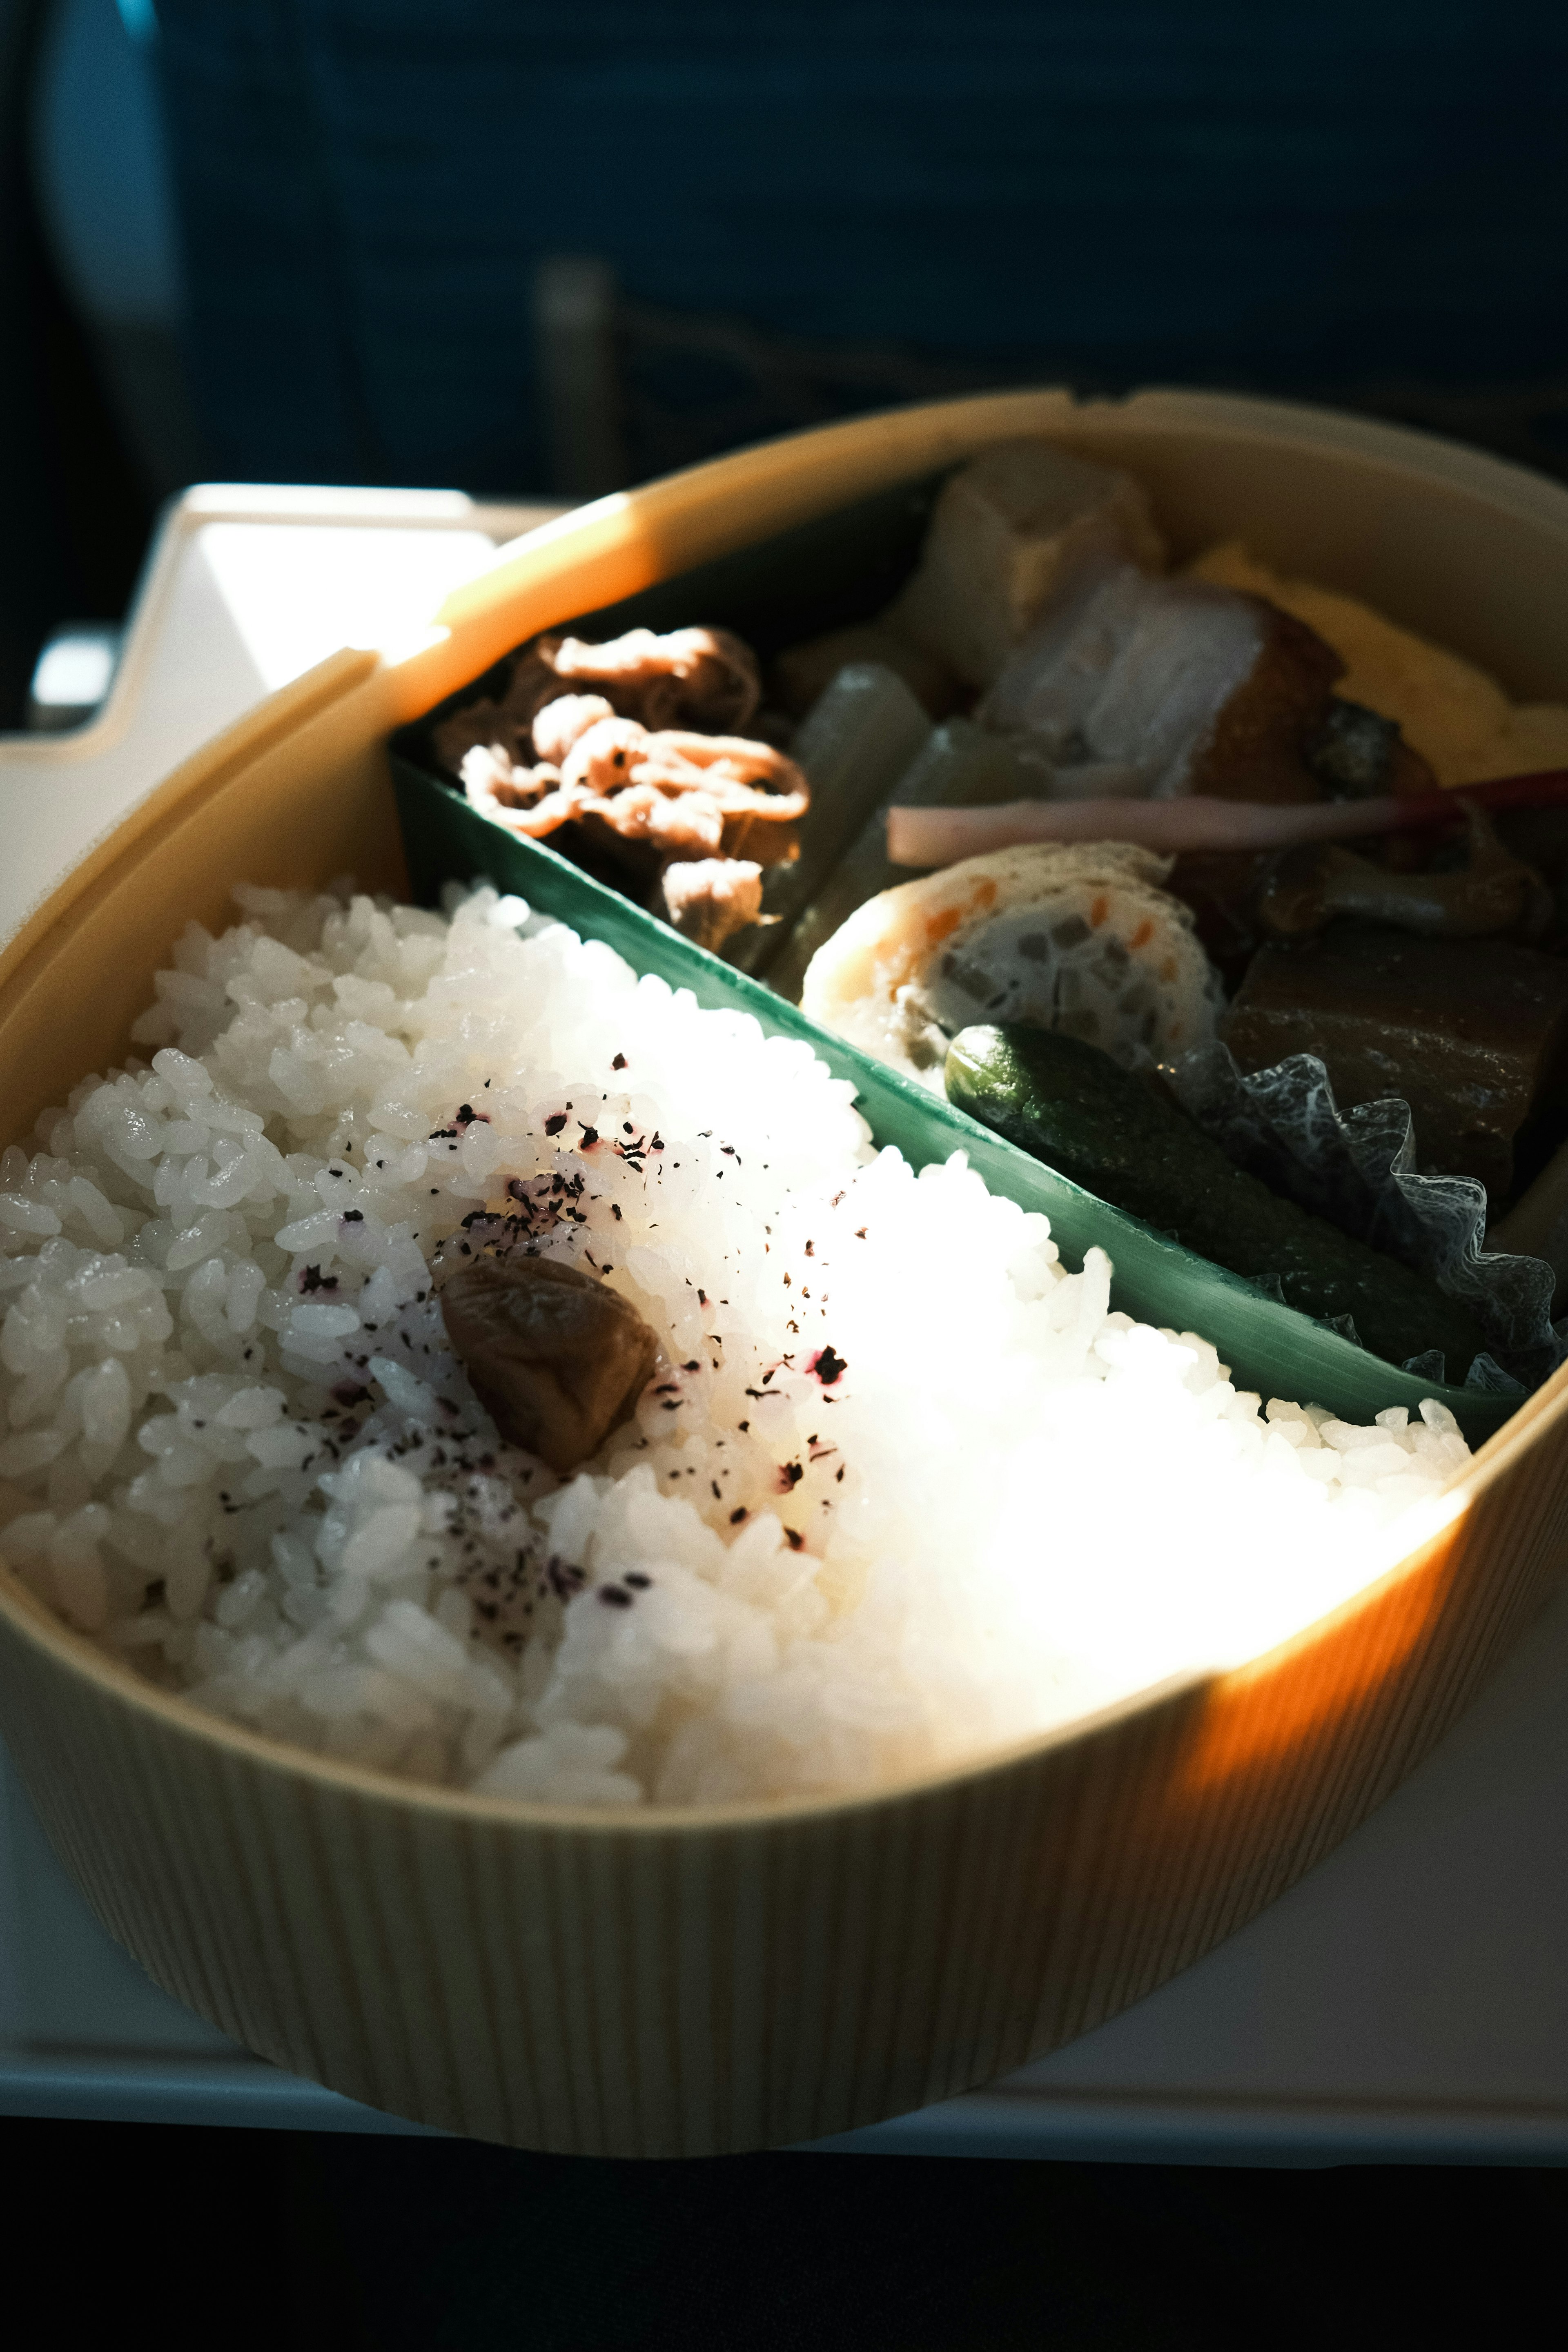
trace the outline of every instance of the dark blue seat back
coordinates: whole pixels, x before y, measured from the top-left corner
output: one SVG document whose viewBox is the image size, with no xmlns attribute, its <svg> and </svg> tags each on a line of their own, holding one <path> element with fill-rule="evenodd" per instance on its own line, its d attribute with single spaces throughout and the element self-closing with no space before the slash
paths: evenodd
<svg viewBox="0 0 1568 2352">
<path fill-rule="evenodd" d="M 585 252 L 608 258 L 626 296 L 634 462 L 647 465 L 822 413 L 952 383 L 1034 375 L 1109 387 L 1152 380 L 1223 383 L 1373 400 L 1400 387 L 1568 380 L 1568 14 L 1559 6 L 1334 0 L 1288 11 L 1248 0 L 748 0 L 745 7 L 617 0 L 157 0 L 191 289 L 191 361 L 218 467 L 251 477 L 457 484 L 514 490 L 542 480 L 529 284 L 541 255 Z M 680 316 L 741 321 L 739 338 L 672 331 Z"/>
</svg>

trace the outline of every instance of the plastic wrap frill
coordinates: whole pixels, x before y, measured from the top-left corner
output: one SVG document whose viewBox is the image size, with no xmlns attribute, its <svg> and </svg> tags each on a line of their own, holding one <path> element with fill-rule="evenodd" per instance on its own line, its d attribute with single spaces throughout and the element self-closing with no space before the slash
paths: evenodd
<svg viewBox="0 0 1568 2352">
<path fill-rule="evenodd" d="M 1475 1314 L 1490 1344 L 1468 1368 L 1445 1368 L 1441 1350 L 1427 1350 L 1402 1367 L 1419 1376 L 1497 1393 L 1532 1390 L 1568 1356 L 1568 1318 L 1554 1326 L 1549 1315 L 1557 1276 L 1542 1259 L 1486 1253 L 1487 1194 L 1479 1181 L 1454 1175 L 1418 1172 L 1410 1109 L 1394 1097 L 1340 1111 L 1323 1062 L 1311 1055 L 1296 1055 L 1269 1068 L 1244 1076 L 1223 1043 L 1194 1049 L 1166 1073 L 1184 1108 L 1238 1164 L 1280 1193 L 1418 1271 Z M 1358 1338 L 1349 1318 L 1341 1318 L 1346 1337 Z"/>
</svg>

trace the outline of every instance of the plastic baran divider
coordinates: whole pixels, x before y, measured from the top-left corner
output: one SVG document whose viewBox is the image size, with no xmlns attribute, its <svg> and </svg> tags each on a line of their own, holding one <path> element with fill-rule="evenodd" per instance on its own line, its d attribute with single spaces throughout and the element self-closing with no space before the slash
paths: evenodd
<svg viewBox="0 0 1568 2352">
<path fill-rule="evenodd" d="M 1346 1422 L 1367 1423 L 1377 1411 L 1435 1397 L 1452 1411 L 1472 1446 L 1484 1442 L 1510 1417 L 1521 1399 L 1436 1385 L 1403 1371 L 1085 1191 L 917 1085 L 825 1031 L 779 997 L 586 874 L 549 846 L 516 835 L 395 751 L 393 775 L 412 887 L 420 904 L 436 907 L 447 884 L 486 880 L 617 951 L 637 971 L 692 992 L 700 1005 L 741 1009 L 753 1015 L 767 1034 L 805 1041 L 837 1076 L 851 1082 L 878 1144 L 896 1146 L 916 1169 L 963 1150 L 991 1189 L 1047 1217 L 1065 1259 L 1076 1268 L 1090 1245 L 1105 1249 L 1113 1264 L 1112 1306 L 1156 1327 L 1200 1333 L 1216 1347 L 1237 1388 L 1325 1406 Z"/>
</svg>

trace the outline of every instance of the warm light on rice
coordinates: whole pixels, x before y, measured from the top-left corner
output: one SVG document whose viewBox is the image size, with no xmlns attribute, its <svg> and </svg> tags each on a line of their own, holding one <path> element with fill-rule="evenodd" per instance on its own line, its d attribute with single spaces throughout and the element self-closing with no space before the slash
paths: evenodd
<svg viewBox="0 0 1568 2352">
<path fill-rule="evenodd" d="M 1252 1656 L 1347 1598 L 1429 1530 L 1443 1486 L 1468 1451 L 1441 1406 L 1360 1427 L 1235 1391 L 1210 1346 L 1110 1315 L 1105 1256 L 1066 1272 L 1043 1219 L 990 1193 L 961 1157 L 915 1176 L 895 1151 L 875 1154 L 849 1094 L 808 1051 L 632 972 L 612 951 L 480 891 L 452 917 L 248 889 L 243 923 L 215 940 L 193 925 L 135 1035 L 153 1065 L 85 1084 L 0 1164 L 5 1553 L 48 1603 L 153 1678 L 267 1734 L 405 1773 L 521 1797 L 596 1804 L 765 1797 L 858 1787 L 1052 1726 L 1175 1674 Z M 599 1272 L 654 1326 L 665 1352 L 637 1412 L 582 1473 L 563 1480 L 499 1439 L 447 1346 L 433 1280 L 502 1231 L 485 1213 L 510 1213 L 511 1238 Z"/>
</svg>

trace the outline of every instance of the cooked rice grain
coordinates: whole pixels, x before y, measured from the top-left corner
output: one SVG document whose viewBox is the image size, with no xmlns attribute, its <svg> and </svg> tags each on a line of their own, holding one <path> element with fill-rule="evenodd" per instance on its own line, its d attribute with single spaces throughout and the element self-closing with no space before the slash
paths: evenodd
<svg viewBox="0 0 1568 2352">
<path fill-rule="evenodd" d="M 1210 1345 L 1110 1314 L 1105 1255 L 1067 1272 L 1042 1218 L 989 1192 L 961 1154 L 916 1176 L 895 1150 L 875 1153 L 846 1083 L 737 1011 L 714 1011 L 485 890 L 445 918 L 384 903 L 242 889 L 243 921 L 216 940 L 193 924 L 133 1035 L 153 1060 L 83 1084 L 0 1162 L 4 1551 L 47 1602 L 154 1681 L 268 1736 L 421 1779 L 563 1803 L 724 1801 L 860 1787 L 1047 1727 L 1176 1673 L 1250 1656 L 1337 1603 L 1396 1558 L 1468 1448 L 1441 1406 L 1385 1412 L 1368 1429 L 1235 1391 Z M 437 1292 L 444 1266 L 501 1247 L 534 1249 L 601 1273 L 657 1329 L 663 1353 L 634 1420 L 568 1480 L 500 1441 L 446 1344 Z"/>
</svg>

